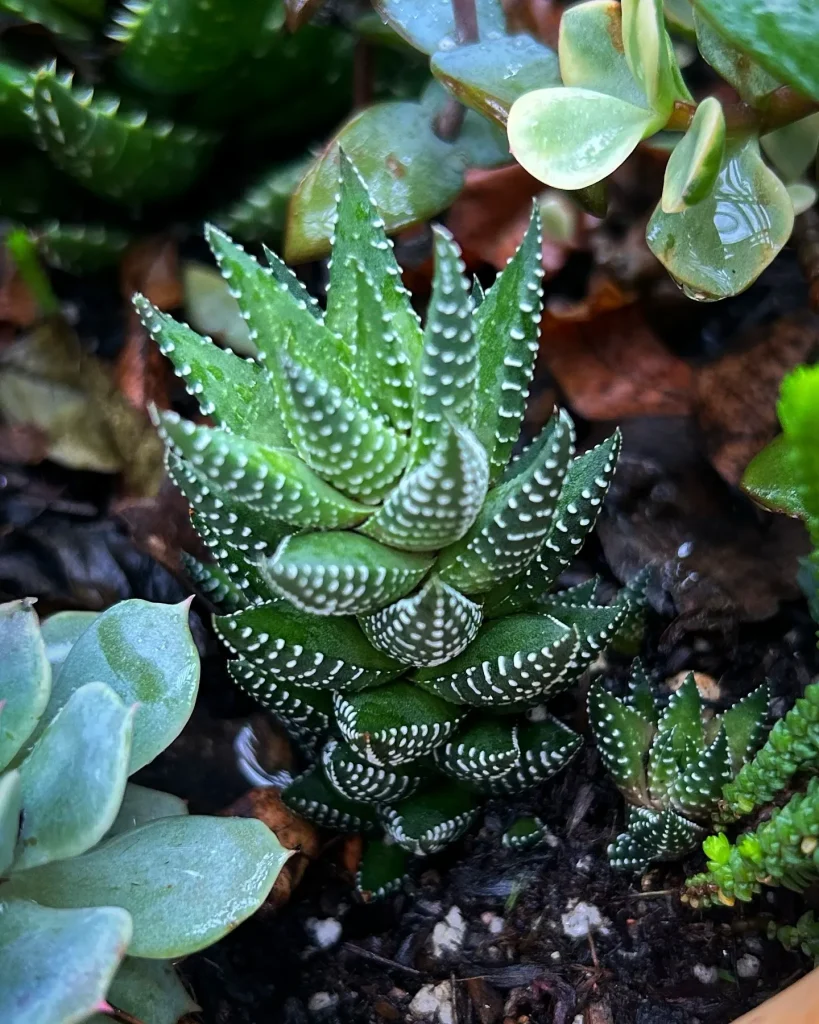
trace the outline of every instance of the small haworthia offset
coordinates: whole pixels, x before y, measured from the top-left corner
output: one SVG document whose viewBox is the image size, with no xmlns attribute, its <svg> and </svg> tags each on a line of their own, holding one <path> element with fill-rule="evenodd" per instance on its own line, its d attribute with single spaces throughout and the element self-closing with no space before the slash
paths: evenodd
<svg viewBox="0 0 819 1024">
<path fill-rule="evenodd" d="M 434 228 L 435 271 L 428 313 L 423 327 L 412 306 L 384 226 L 356 169 L 341 150 L 335 232 L 326 312 L 319 308 L 284 264 L 268 251 L 266 268 L 214 227 L 206 235 L 259 354 L 249 361 L 226 352 L 136 297 L 136 305 L 148 329 L 214 426 L 190 423 L 169 412 L 155 415 L 167 447 L 169 470 L 192 507 L 192 520 L 215 561 L 187 563 L 217 607 L 216 629 L 236 659 L 229 666 L 235 682 L 271 710 L 315 762 L 283 791 L 286 804 L 324 827 L 387 834 L 368 846 L 359 883 L 370 898 L 392 892 L 406 874 L 406 854 L 434 853 L 469 828 L 487 796 L 514 795 L 540 785 L 567 763 L 581 745 L 578 735 L 538 710 L 550 696 L 570 686 L 607 646 L 639 602 L 639 587 L 604 606 L 593 581 L 550 599 L 547 593 L 593 527 L 615 469 L 620 434 L 576 458 L 574 426 L 567 412 L 557 411 L 533 442 L 515 458 L 536 353 L 542 301 L 541 226 L 536 209 L 518 251 L 487 292 L 466 278 L 460 252 L 449 231 Z"/>
</svg>

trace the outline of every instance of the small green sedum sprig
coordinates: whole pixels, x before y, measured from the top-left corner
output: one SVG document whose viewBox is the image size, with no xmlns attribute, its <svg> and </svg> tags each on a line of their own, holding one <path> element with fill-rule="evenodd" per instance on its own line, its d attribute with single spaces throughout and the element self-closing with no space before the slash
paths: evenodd
<svg viewBox="0 0 819 1024">
<path fill-rule="evenodd" d="M 343 153 L 327 310 L 322 311 L 287 267 L 269 250 L 265 268 L 214 227 L 206 235 L 260 353 L 256 360 L 244 361 L 156 310 L 141 296 L 134 301 L 141 318 L 214 426 L 196 425 L 168 412 L 155 415 L 167 447 L 169 472 L 192 505 L 194 524 L 214 554 L 214 564 L 187 562 L 223 610 L 215 626 L 233 654 L 232 677 L 282 720 L 318 761 L 283 793 L 290 805 L 324 826 L 386 833 L 393 845 L 367 858 L 366 891 L 388 891 L 382 870 L 400 860 L 393 847 L 417 854 L 433 853 L 470 827 L 486 794 L 517 794 L 553 776 L 579 748 L 579 737 L 546 714 L 530 721 L 524 713 L 571 685 L 635 611 L 636 591 L 605 607 L 595 599 L 595 583 L 550 599 L 547 592 L 592 529 L 613 474 L 620 443 L 619 433 L 576 458 L 572 421 L 558 412 L 526 451 L 510 461 L 520 430 L 537 347 L 541 302 L 540 224 L 535 213 L 518 252 L 485 296 L 465 280 L 459 250 L 446 229 L 434 228 L 435 270 L 429 313 L 423 327 L 411 305 L 383 225 L 356 170 Z"/>
</svg>

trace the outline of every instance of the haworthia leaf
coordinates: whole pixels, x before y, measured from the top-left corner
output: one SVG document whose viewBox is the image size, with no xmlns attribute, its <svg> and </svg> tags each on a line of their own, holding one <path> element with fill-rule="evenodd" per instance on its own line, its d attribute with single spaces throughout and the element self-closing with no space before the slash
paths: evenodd
<svg viewBox="0 0 819 1024">
<path fill-rule="evenodd" d="M 625 620 L 629 612 L 629 607 L 621 592 L 616 601 L 607 606 L 597 605 L 563 604 L 558 598 L 545 601 L 542 606 L 543 610 L 557 618 L 564 624 L 575 628 L 580 638 L 580 646 L 576 656 L 578 668 L 582 670 L 594 661 L 606 648 Z"/>
<path fill-rule="evenodd" d="M 272 519 L 299 527 L 310 527 L 323 529 L 354 526 L 366 519 L 370 510 L 346 497 L 326 483 L 290 450 L 269 447 L 222 429 L 196 425 L 171 411 L 156 414 L 155 421 L 161 437 L 173 446 L 174 451 L 188 460 L 200 476 L 206 479 L 217 495 L 223 493 L 232 500 L 248 505 Z"/>
<path fill-rule="evenodd" d="M 487 790 L 494 795 L 517 795 L 549 779 L 566 766 L 582 747 L 582 738 L 572 730 L 550 715 L 543 720 L 521 723 L 517 734 L 518 752 L 517 764 L 505 775 L 488 780 Z"/>
<path fill-rule="evenodd" d="M 294 738 L 310 751 L 328 732 L 332 718 L 332 700 L 329 692 L 311 687 L 280 683 L 261 669 L 242 659 L 228 662 L 229 672 L 235 683 L 271 712 Z"/>
<path fill-rule="evenodd" d="M 258 363 L 241 358 L 228 349 L 224 349 L 158 309 L 141 295 L 137 294 L 132 301 L 143 324 L 164 355 L 172 361 L 176 375 L 183 380 L 189 393 L 195 397 L 203 414 L 214 417 L 219 425 L 258 443 L 276 447 L 290 447 L 291 443 L 277 408 L 274 387 L 269 375 Z"/>
<path fill-rule="evenodd" d="M 464 426 L 443 422 L 435 445 L 414 468 L 408 471 L 382 505 L 361 528 L 362 532 L 391 547 L 406 551 L 436 551 L 459 540 L 471 527 L 480 511 L 486 496 L 489 478 L 488 462 L 485 451 L 472 432 Z"/>
<path fill-rule="evenodd" d="M 46 655 L 51 666 L 52 678 L 56 679 L 67 656 L 79 638 L 98 616 L 98 612 L 76 611 L 66 611 L 50 616 L 40 625 L 40 634 L 45 645 Z"/>
<path fill-rule="evenodd" d="M 399 889 L 407 876 L 408 853 L 400 845 L 371 838 L 365 847 L 356 879 L 356 888 L 365 901 L 383 898 Z"/>
<path fill-rule="evenodd" d="M 71 14 L 55 0 L 0 0 L 0 11 L 15 14 L 26 21 L 37 24 L 58 36 L 74 42 L 87 42 L 91 37 L 91 31 L 85 23 Z"/>
<path fill-rule="evenodd" d="M 264 243 L 262 247 L 268 267 L 274 279 L 299 303 L 305 303 L 308 310 L 320 322 L 324 322 L 324 314 L 315 297 L 310 294 L 291 268 L 275 253 Z"/>
<path fill-rule="evenodd" d="M 107 834 L 106 838 L 128 831 L 148 822 L 162 818 L 189 814 L 187 804 L 182 799 L 171 794 L 155 790 L 129 782 L 126 786 L 120 807 L 116 817 Z"/>
<path fill-rule="evenodd" d="M 225 571 L 215 562 L 202 562 L 185 552 L 180 552 L 180 559 L 186 573 L 192 582 L 196 591 L 223 611 L 230 611 L 248 606 L 254 602 L 254 598 L 250 591 L 250 582 L 246 575 L 241 573 L 238 577 L 229 571 Z"/>
<path fill-rule="evenodd" d="M 447 775 L 468 783 L 479 785 L 506 775 L 517 766 L 519 759 L 518 725 L 505 718 L 487 717 L 474 721 L 434 751 L 434 757 L 437 767 Z"/>
<path fill-rule="evenodd" d="M 333 702 L 338 726 L 347 743 L 368 761 L 376 766 L 405 764 L 429 753 L 452 733 L 463 717 L 463 712 L 435 696 L 405 681 L 396 681 L 385 686 L 355 694 L 334 693 Z"/>
<path fill-rule="evenodd" d="M 574 432 L 572 422 L 564 412 L 553 418 L 519 461 L 511 466 L 509 478 L 490 491 L 474 525 L 462 539 L 442 552 L 436 568 L 443 580 L 467 593 L 483 593 L 521 573 L 537 553 L 549 529 L 573 450 Z"/>
<path fill-rule="evenodd" d="M 637 711 L 607 692 L 600 683 L 595 683 L 589 692 L 588 705 L 589 719 L 601 757 L 613 780 L 629 802 L 647 804 L 649 799 L 646 772 L 648 754 L 655 732 L 654 725 Z"/>
<path fill-rule="evenodd" d="M 372 646 L 405 664 L 417 666 L 432 666 L 445 663 L 462 652 L 474 638 L 482 620 L 482 608 L 439 579 L 433 576 L 419 591 L 369 615 L 359 617 L 361 625 Z"/>
<path fill-rule="evenodd" d="M 29 104 L 32 85 L 31 75 L 26 67 L 5 59 L 0 59 L 0 137 L 27 137 L 30 133 L 31 126 L 26 110 Z M 4 6 L 0 2 L 0 10 Z"/>
<path fill-rule="evenodd" d="M 648 776 L 651 806 L 660 809 L 666 805 L 673 785 L 679 773 L 681 760 L 676 749 L 676 728 L 672 727 L 668 731 L 656 734 L 649 753 Z"/>
<path fill-rule="evenodd" d="M 715 183 L 722 164 L 725 148 L 725 119 L 720 102 L 714 97 L 707 97 L 697 108 L 690 126 L 684 137 L 676 146 L 669 159 L 666 169 L 661 204 L 664 213 L 677 213 L 705 198 Z"/>
<path fill-rule="evenodd" d="M 200 1009 L 187 991 L 172 963 L 160 960 L 151 960 L 125 957 L 118 969 L 108 990 L 108 1001 L 119 1010 L 127 1013 L 139 1020 L 156 1024 L 176 1024 L 179 1019 Z M 89 1024 L 108 1024 L 110 1017 L 100 1015 L 92 1017 Z"/>
<path fill-rule="evenodd" d="M 48 703 L 51 690 L 51 672 L 44 643 L 40 634 L 38 619 L 33 607 L 33 602 L 23 600 L 0 605 L 0 649 L 3 653 L 0 666 L 0 771 L 8 765 L 31 734 Z"/>
<path fill-rule="evenodd" d="M 55 220 L 36 227 L 35 238 L 38 251 L 49 266 L 74 274 L 93 273 L 116 265 L 131 241 L 129 233 L 104 225 L 63 223 Z"/>
<path fill-rule="evenodd" d="M 761 744 L 764 737 L 766 719 L 768 715 L 770 694 L 769 687 L 763 684 L 733 705 L 718 718 L 725 732 L 732 760 L 733 772 L 738 772 L 742 765 L 751 758 Z"/>
<path fill-rule="evenodd" d="M 214 943 L 259 908 L 291 852 L 282 847 L 267 826 L 257 819 L 197 816 L 176 816 L 152 821 L 111 839 L 83 855 L 16 873 L 4 888 L 4 895 L 26 899 L 35 898 L 55 907 L 120 906 L 131 915 L 135 931 L 128 950 L 131 956 L 164 959 L 186 955 Z"/>
<path fill-rule="evenodd" d="M 699 755 L 688 763 L 675 779 L 670 792 L 671 802 L 676 810 L 690 819 L 707 823 L 722 794 L 723 786 L 731 781 L 734 775 L 731 754 L 725 730 L 721 728 L 710 745 L 705 747 Z"/>
<path fill-rule="evenodd" d="M 632 664 L 628 685 L 628 692 L 625 698 L 625 703 L 634 710 L 646 721 L 656 726 L 659 718 L 659 713 L 655 700 L 649 678 L 641 661 L 638 657 Z"/>
<path fill-rule="evenodd" d="M 479 802 L 475 793 L 470 787 L 451 781 L 448 785 L 439 785 L 431 791 L 423 791 L 399 803 L 380 808 L 380 815 L 383 826 L 394 842 L 415 855 L 424 856 L 438 852 L 465 832 L 473 823 L 479 811 Z"/>
<path fill-rule="evenodd" d="M 503 847 L 515 850 L 528 850 L 540 845 L 550 833 L 540 818 L 532 816 L 519 818 L 504 833 L 501 840 Z"/>
<path fill-rule="evenodd" d="M 401 665 L 372 647 L 355 621 L 340 617 L 323 617 L 301 613 L 285 601 L 266 604 L 225 616 L 217 616 L 214 621 L 216 630 L 229 649 L 263 670 L 266 676 L 278 683 L 329 689 L 359 689 L 385 682 L 403 669 Z"/>
<path fill-rule="evenodd" d="M 633 873 L 643 872 L 654 859 L 679 858 L 692 849 L 704 833 L 700 827 L 668 809 L 658 814 L 646 813 L 633 824 L 626 833 L 621 834 L 608 849 L 608 855 L 613 867 Z"/>
<path fill-rule="evenodd" d="M 307 819 L 324 828 L 336 829 L 346 832 L 370 832 L 377 829 L 378 822 L 375 810 L 371 804 L 349 801 L 331 786 L 319 767 L 313 767 L 299 776 L 282 791 L 282 798 L 285 804 Z"/>
<path fill-rule="evenodd" d="M 303 156 L 283 164 L 276 164 L 235 199 L 216 218 L 217 224 L 230 235 L 244 242 L 277 239 L 283 235 L 287 217 L 287 207 L 294 190 L 309 164 L 309 156 Z M 205 100 L 204 94 L 199 102 Z"/>
<path fill-rule="evenodd" d="M 16 770 L 11 770 L 0 776 L 0 878 L 6 874 L 12 863 L 18 839 L 22 802 L 20 779 L 20 773 Z"/>
<path fill-rule="evenodd" d="M 73 692 L 65 705 L 52 720 L 19 768 L 24 814 L 15 856 L 14 870 L 22 870 L 84 853 L 99 842 L 114 822 L 122 800 L 128 774 L 135 709 L 127 707 L 112 689 L 103 683 L 88 683 Z"/>
<path fill-rule="evenodd" d="M 325 745 L 322 755 L 323 770 L 328 781 L 341 795 L 350 800 L 371 803 L 391 802 L 405 798 L 415 792 L 428 773 L 411 765 L 404 771 L 388 766 L 384 767 L 373 765 L 345 743 L 332 739 Z"/>
<path fill-rule="evenodd" d="M 673 729 L 675 734 L 674 749 L 677 757 L 690 762 L 703 751 L 704 739 L 701 709 L 701 700 L 694 676 L 690 672 L 679 688 L 671 696 L 658 721 L 657 730 L 659 735 L 669 732 Z"/>
</svg>

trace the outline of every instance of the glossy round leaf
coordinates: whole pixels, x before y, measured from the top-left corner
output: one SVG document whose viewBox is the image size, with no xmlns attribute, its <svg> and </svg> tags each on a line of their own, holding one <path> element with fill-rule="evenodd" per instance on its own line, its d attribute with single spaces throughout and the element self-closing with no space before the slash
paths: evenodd
<svg viewBox="0 0 819 1024">
<path fill-rule="evenodd" d="M 622 36 L 626 59 L 636 80 L 644 92 L 651 108 L 668 114 L 673 103 L 674 91 L 670 52 L 667 45 L 663 11 L 661 0 L 622 0 Z"/>
<path fill-rule="evenodd" d="M 804 182 L 793 182 L 787 185 L 787 190 L 793 206 L 795 216 L 798 216 L 811 208 L 816 202 L 819 195 L 819 191 L 815 185 Z"/>
<path fill-rule="evenodd" d="M 799 489 L 790 464 L 790 446 L 785 435 L 781 434 L 758 453 L 746 467 L 741 483 L 742 488 L 758 503 L 773 511 L 804 519 L 808 516 L 799 493 Z"/>
<path fill-rule="evenodd" d="M 819 141 L 819 113 L 816 113 L 761 137 L 762 149 L 784 179 L 790 181 L 797 179 L 804 174 L 816 158 Z"/>
<path fill-rule="evenodd" d="M 41 624 L 41 636 L 45 644 L 46 654 L 52 670 L 52 677 L 56 680 L 64 662 L 75 643 L 97 617 L 99 613 L 86 611 L 65 611 L 51 616 Z"/>
<path fill-rule="evenodd" d="M 437 50 L 449 50 L 457 46 L 457 37 L 451 0 L 375 0 L 374 6 L 385 22 L 413 47 L 431 55 Z M 500 36 L 505 32 L 505 23 L 501 0 L 476 0 L 475 4 L 478 24 L 479 37 L 483 39 Z"/>
<path fill-rule="evenodd" d="M 612 96 L 574 87 L 543 89 L 528 94 L 512 105 L 508 125 L 510 147 L 516 159 L 533 176 L 555 188 L 579 189 L 601 181 L 625 161 L 644 136 L 652 131 L 657 119 L 651 112 Z"/>
<path fill-rule="evenodd" d="M 186 1014 L 194 1013 L 201 1009 L 190 996 L 173 965 L 167 961 L 140 959 L 125 956 L 108 990 L 108 1001 L 118 1009 L 147 1024 L 174 1024 Z M 91 1018 L 88 1024 L 111 1024 L 112 1017 L 100 1014 Z"/>
<path fill-rule="evenodd" d="M 677 213 L 699 202 L 707 196 L 713 186 L 722 165 L 725 151 L 725 118 L 719 101 L 714 97 L 708 97 L 698 106 L 689 128 L 681 142 L 674 149 L 667 164 L 661 203 L 662 210 L 666 213 Z"/>
<path fill-rule="evenodd" d="M 180 798 L 171 794 L 155 790 L 132 783 L 127 783 L 118 813 L 107 834 L 106 838 L 125 832 L 151 821 L 167 817 L 188 815 L 187 804 Z"/>
<path fill-rule="evenodd" d="M 755 105 L 764 97 L 780 86 L 781 82 L 758 64 L 742 49 L 735 46 L 721 35 L 708 19 L 695 9 L 694 16 L 697 46 L 702 57 L 718 74 L 734 87 L 745 101 Z"/>
<path fill-rule="evenodd" d="M 32 602 L 23 600 L 0 605 L 0 690 L 0 769 L 4 768 L 13 758 L 32 733 L 48 703 L 51 690 L 51 672 Z"/>
</svg>

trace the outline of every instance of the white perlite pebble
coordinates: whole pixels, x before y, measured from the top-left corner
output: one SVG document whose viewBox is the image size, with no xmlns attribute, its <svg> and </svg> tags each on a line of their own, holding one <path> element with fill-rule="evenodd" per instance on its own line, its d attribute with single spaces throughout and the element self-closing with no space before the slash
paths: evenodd
<svg viewBox="0 0 819 1024">
<path fill-rule="evenodd" d="M 433 1022 L 437 1024 L 453 1024 L 453 1012 L 451 983 L 447 981 L 434 986 L 430 985 L 423 986 L 415 995 L 409 1006 L 410 1019 L 415 1020 Z"/>
<path fill-rule="evenodd" d="M 503 918 L 491 912 L 487 911 L 481 915 L 481 921 L 486 927 L 489 933 L 493 935 L 497 935 L 503 930 L 504 924 Z"/>
<path fill-rule="evenodd" d="M 334 1008 L 338 1003 L 338 996 L 327 992 L 319 992 L 312 995 L 309 999 L 307 1005 L 308 1011 L 312 1013 L 319 1013 Z"/>
<path fill-rule="evenodd" d="M 718 969 L 714 966 L 709 966 L 699 963 L 693 966 L 693 974 L 698 981 L 705 985 L 712 985 L 717 983 L 719 979 Z"/>
<path fill-rule="evenodd" d="M 570 902 L 567 906 L 567 912 L 561 916 L 564 934 L 573 939 L 583 938 L 595 931 L 605 931 L 604 920 L 597 907 L 582 900 L 574 904 Z"/>
<path fill-rule="evenodd" d="M 341 922 L 333 918 L 322 919 L 310 918 L 305 923 L 305 928 L 313 943 L 320 949 L 327 949 L 333 946 L 340 940 L 342 932 L 342 926 Z"/>
<path fill-rule="evenodd" d="M 747 979 L 752 979 L 757 977 L 760 970 L 761 962 L 759 958 L 751 954 L 745 954 L 737 960 L 737 973 L 740 978 Z"/>
<path fill-rule="evenodd" d="M 466 925 L 461 912 L 457 906 L 453 906 L 448 912 L 443 921 L 439 921 L 434 927 L 432 934 L 432 954 L 437 958 L 447 953 L 457 952 L 461 947 L 465 938 Z"/>
</svg>

